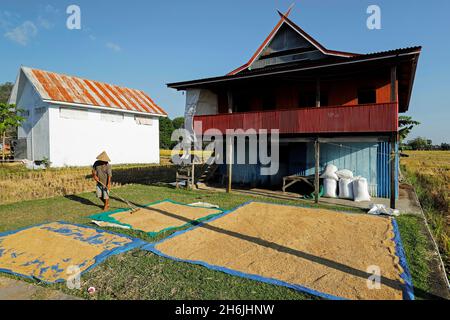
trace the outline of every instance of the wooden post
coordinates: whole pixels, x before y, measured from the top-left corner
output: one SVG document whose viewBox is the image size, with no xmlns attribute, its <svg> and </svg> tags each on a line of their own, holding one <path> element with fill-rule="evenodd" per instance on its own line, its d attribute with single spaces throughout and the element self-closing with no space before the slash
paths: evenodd
<svg viewBox="0 0 450 320">
<path fill-rule="evenodd" d="M 320 169 L 320 147 L 319 140 L 318 137 L 315 141 L 315 178 L 314 182 L 315 192 L 314 191 L 315 197 L 315 203 L 318 204 L 319 202 L 320 181 L 319 171 Z"/>
<path fill-rule="evenodd" d="M 316 80 L 316 105 L 314 106 L 319 107 L 321 106 L 321 87 L 320 80 L 318 77 Z"/>
<path fill-rule="evenodd" d="M 397 102 L 397 68 L 398 67 L 395 66 L 391 67 L 391 75 L 390 98 L 390 102 Z"/>
<path fill-rule="evenodd" d="M 232 191 L 232 175 L 233 155 L 233 143 L 234 139 L 231 135 L 230 137 L 227 137 L 227 188 L 226 190 L 228 194 Z"/>
<path fill-rule="evenodd" d="M 6 130 L 5 130 L 2 135 L 2 160 L 5 161 L 6 147 Z"/>
<path fill-rule="evenodd" d="M 392 209 L 396 209 L 396 182 L 397 178 L 396 175 L 397 160 L 396 145 L 396 133 L 394 136 L 394 133 L 391 137 L 390 141 L 391 147 L 390 160 L 389 160 L 391 165 L 390 168 L 390 206 Z"/>
<path fill-rule="evenodd" d="M 227 174 L 228 178 L 227 187 L 227 193 L 230 193 L 232 190 L 232 176 L 233 154 L 233 147 L 234 137 L 226 137 L 227 143 Z M 232 93 L 229 89 L 227 93 L 228 103 L 228 113 L 232 115 L 233 109 L 233 98 Z"/>
<path fill-rule="evenodd" d="M 194 190 L 195 188 L 195 156 L 193 156 L 192 159 L 192 163 L 191 180 L 191 189 Z"/>
<path fill-rule="evenodd" d="M 397 140 L 398 132 L 396 132 L 391 135 L 390 141 L 391 149 L 390 158 L 389 160 L 391 165 L 390 168 L 390 206 L 392 209 L 396 209 L 396 182 L 398 178 L 396 176 L 397 170 L 397 152 L 396 154 Z M 390 98 L 391 102 L 397 102 L 398 91 L 397 86 L 397 67 L 392 65 L 391 70 L 391 85 L 390 92 L 391 90 Z"/>
</svg>

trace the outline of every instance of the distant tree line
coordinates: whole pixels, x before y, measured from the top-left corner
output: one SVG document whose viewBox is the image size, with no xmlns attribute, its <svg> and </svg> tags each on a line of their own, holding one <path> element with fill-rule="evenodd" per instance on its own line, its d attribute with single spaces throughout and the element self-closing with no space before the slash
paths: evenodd
<svg viewBox="0 0 450 320">
<path fill-rule="evenodd" d="M 420 125 L 420 122 L 414 120 L 409 116 L 399 116 L 399 128 L 400 146 L 402 150 L 442 150 L 446 151 L 450 150 L 450 143 L 442 143 L 439 145 L 433 145 L 432 140 L 428 139 L 424 137 L 418 137 L 414 139 L 404 142 L 414 127 Z"/>
<path fill-rule="evenodd" d="M 433 140 L 428 139 L 424 137 L 417 137 L 417 138 L 410 140 L 409 139 L 406 143 L 402 144 L 402 149 L 405 150 L 422 150 L 426 151 L 431 150 L 435 150 L 450 151 L 450 144 L 448 143 L 442 143 L 439 145 L 434 145 L 432 141 Z"/>
<path fill-rule="evenodd" d="M 170 118 L 166 117 L 167 118 L 160 118 L 159 122 L 160 140 L 160 149 L 167 149 L 167 150 L 171 149 L 175 146 L 177 142 L 175 142 L 171 141 L 171 136 L 174 130 L 178 129 L 183 128 L 184 124 L 184 119 L 183 117 L 179 117 L 175 118 L 172 120 Z"/>
</svg>

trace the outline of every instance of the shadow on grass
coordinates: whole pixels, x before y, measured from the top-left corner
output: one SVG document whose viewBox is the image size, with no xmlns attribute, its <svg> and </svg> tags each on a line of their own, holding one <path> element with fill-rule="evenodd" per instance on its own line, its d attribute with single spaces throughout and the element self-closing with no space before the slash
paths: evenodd
<svg viewBox="0 0 450 320">
<path fill-rule="evenodd" d="M 84 205 L 93 206 L 98 208 L 103 209 L 103 205 L 101 205 L 97 204 L 90 200 L 76 195 L 66 195 L 63 197 L 69 200 L 78 202 Z"/>
</svg>

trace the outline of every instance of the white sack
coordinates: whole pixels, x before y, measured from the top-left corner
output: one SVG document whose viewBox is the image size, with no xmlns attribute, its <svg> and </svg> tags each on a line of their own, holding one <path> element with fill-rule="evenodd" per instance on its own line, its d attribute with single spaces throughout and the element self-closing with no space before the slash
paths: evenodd
<svg viewBox="0 0 450 320">
<path fill-rule="evenodd" d="M 336 174 L 336 173 L 338 170 L 338 169 L 335 165 L 331 164 L 327 165 L 325 170 L 323 174 L 321 176 L 322 179 L 333 179 L 337 181 L 339 180 L 339 178 Z"/>
<path fill-rule="evenodd" d="M 384 215 L 395 216 L 399 216 L 400 214 L 399 210 L 395 209 L 390 209 L 392 208 L 387 209 L 385 205 L 379 204 L 372 204 L 368 213 L 370 214 L 377 215 Z"/>
<path fill-rule="evenodd" d="M 371 201 L 371 197 L 370 197 L 367 179 L 361 177 L 356 179 L 353 182 L 353 187 L 354 201 L 357 202 Z"/>
<path fill-rule="evenodd" d="M 341 179 L 353 179 L 354 177 L 353 172 L 349 170 L 345 169 L 342 169 L 338 171 L 337 170 L 336 175 Z"/>
<path fill-rule="evenodd" d="M 335 179 L 324 179 L 323 183 L 324 189 L 324 197 L 331 198 L 337 198 L 337 180 Z"/>
<path fill-rule="evenodd" d="M 349 179 L 343 178 L 339 180 L 339 198 L 345 199 L 349 199 L 353 200 L 354 196 L 353 191 L 353 179 Z"/>
<path fill-rule="evenodd" d="M 210 208 L 214 208 L 218 209 L 220 207 L 217 205 L 204 202 L 198 202 L 189 204 L 187 205 L 191 206 L 198 207 Z"/>
</svg>

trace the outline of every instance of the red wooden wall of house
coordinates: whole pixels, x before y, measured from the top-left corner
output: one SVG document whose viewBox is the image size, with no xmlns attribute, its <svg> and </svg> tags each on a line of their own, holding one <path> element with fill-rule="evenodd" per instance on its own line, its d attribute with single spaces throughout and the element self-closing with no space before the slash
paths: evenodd
<svg viewBox="0 0 450 320">
<path fill-rule="evenodd" d="M 274 105 L 270 109 L 278 110 L 295 109 L 299 108 L 301 104 L 300 100 L 302 96 L 309 95 L 315 95 L 316 85 L 312 82 L 294 83 L 296 82 L 274 82 L 273 84 L 245 85 L 240 88 L 235 88 L 233 94 L 236 96 L 245 95 L 248 101 L 245 109 L 243 111 L 238 104 L 233 112 L 260 111 L 264 110 L 264 97 L 268 95 L 273 95 Z M 358 90 L 362 88 L 374 88 L 376 92 L 376 103 L 390 103 L 390 74 L 388 70 L 381 72 L 367 75 L 361 75 L 345 79 L 321 81 L 321 93 L 327 97 L 326 106 L 346 106 L 358 104 Z M 222 91 L 218 93 L 219 101 L 219 113 L 228 113 L 228 101 L 226 92 Z M 312 104 L 302 107 L 314 107 L 314 102 Z"/>
</svg>

